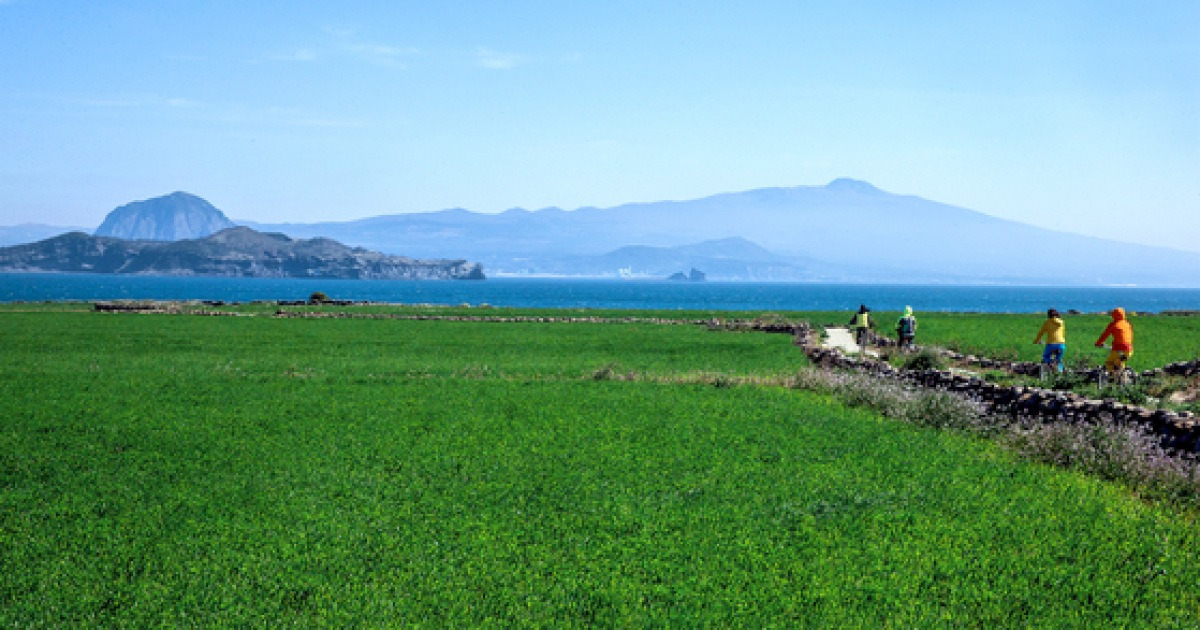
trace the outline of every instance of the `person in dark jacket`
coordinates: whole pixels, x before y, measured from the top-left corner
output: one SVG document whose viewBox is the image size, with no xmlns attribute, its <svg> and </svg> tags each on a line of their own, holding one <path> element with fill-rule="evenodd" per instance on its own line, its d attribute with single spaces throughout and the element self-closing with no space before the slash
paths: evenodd
<svg viewBox="0 0 1200 630">
<path fill-rule="evenodd" d="M 870 309 L 864 305 L 860 305 L 859 310 L 852 317 L 848 325 L 853 328 L 856 343 L 861 346 L 865 345 L 869 337 L 868 333 L 874 326 L 870 316 Z"/>
<path fill-rule="evenodd" d="M 896 326 L 898 344 L 898 348 L 903 351 L 912 349 L 917 328 L 917 321 L 913 313 L 911 306 L 906 306 L 904 313 L 897 321 Z"/>
</svg>

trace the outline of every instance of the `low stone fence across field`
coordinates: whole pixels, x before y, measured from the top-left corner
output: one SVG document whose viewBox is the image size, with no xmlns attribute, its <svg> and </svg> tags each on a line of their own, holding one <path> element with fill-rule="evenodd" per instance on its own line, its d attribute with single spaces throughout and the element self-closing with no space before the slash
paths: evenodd
<svg viewBox="0 0 1200 630">
<path fill-rule="evenodd" d="M 694 320 L 659 318 L 619 317 L 529 316 L 457 315 L 377 313 L 327 312 L 277 310 L 273 316 L 282 318 L 317 319 L 371 319 L 417 321 L 484 322 L 491 323 L 642 323 L 665 325 L 709 325 L 711 320 Z"/>
<path fill-rule="evenodd" d="M 1200 422 L 1191 413 L 1149 409 L 1108 400 L 1092 400 L 1077 394 L 1022 386 L 1002 386 L 976 377 L 938 370 L 900 370 L 883 361 L 866 358 L 848 358 L 838 350 L 807 344 L 805 350 L 811 361 L 818 366 L 855 370 L 881 378 L 897 380 L 927 388 L 954 393 L 979 402 L 991 413 L 1052 422 L 1092 423 L 1108 420 L 1119 424 L 1136 423 L 1149 428 L 1160 437 L 1164 447 L 1189 452 L 1200 452 Z M 1190 362 L 1174 369 L 1197 370 L 1200 362 Z"/>
<path fill-rule="evenodd" d="M 557 316 L 449 315 L 437 314 L 359 313 L 340 311 L 293 311 L 280 309 L 273 314 L 280 318 L 323 319 L 380 319 L 420 321 L 488 322 L 497 323 L 592 323 L 596 324 L 617 323 L 638 323 L 662 325 L 699 325 L 715 331 L 740 331 L 778 333 L 793 335 L 796 345 L 805 345 L 813 329 L 806 323 L 797 323 L 752 319 L 690 319 L 643 317 Z"/>
<path fill-rule="evenodd" d="M 99 312 L 156 312 L 160 313 L 169 312 L 169 303 L 145 302 L 97 302 L 93 304 L 93 310 Z"/>
<path fill-rule="evenodd" d="M 222 302 L 207 301 L 189 302 L 167 301 L 157 302 L 93 302 L 93 311 L 107 313 L 170 314 L 177 315 L 184 314 L 202 316 L 228 316 L 237 317 L 248 316 L 248 314 L 232 311 L 207 310 L 198 308 L 191 308 L 195 305 L 210 306 L 222 306 Z"/>
</svg>

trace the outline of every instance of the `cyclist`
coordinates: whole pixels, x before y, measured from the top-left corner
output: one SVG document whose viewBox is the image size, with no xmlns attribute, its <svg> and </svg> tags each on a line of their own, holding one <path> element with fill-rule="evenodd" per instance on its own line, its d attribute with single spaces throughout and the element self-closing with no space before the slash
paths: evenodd
<svg viewBox="0 0 1200 630">
<path fill-rule="evenodd" d="M 1105 340 L 1111 336 L 1112 340 L 1111 350 L 1105 362 L 1105 367 L 1110 376 L 1124 370 L 1126 362 L 1133 354 L 1133 329 L 1126 317 L 1125 309 L 1117 307 L 1110 313 L 1112 320 L 1105 329 L 1095 344 L 1096 347 L 1104 347 Z"/>
<path fill-rule="evenodd" d="M 1050 308 L 1047 312 L 1047 320 L 1043 323 L 1034 340 L 1034 344 L 1039 344 L 1045 337 L 1045 346 L 1043 350 L 1042 363 L 1051 366 L 1059 372 L 1063 371 L 1063 362 L 1066 342 L 1065 325 L 1057 309 Z"/>
<path fill-rule="evenodd" d="M 868 307 L 860 304 L 860 308 L 852 317 L 848 325 L 853 327 L 855 332 L 855 341 L 860 346 L 865 346 L 868 339 L 868 331 L 875 326 L 870 317 L 870 311 Z"/>
<path fill-rule="evenodd" d="M 904 313 L 897 321 L 896 326 L 898 347 L 901 351 L 912 348 L 917 328 L 917 321 L 913 313 L 911 306 L 906 306 Z"/>
</svg>

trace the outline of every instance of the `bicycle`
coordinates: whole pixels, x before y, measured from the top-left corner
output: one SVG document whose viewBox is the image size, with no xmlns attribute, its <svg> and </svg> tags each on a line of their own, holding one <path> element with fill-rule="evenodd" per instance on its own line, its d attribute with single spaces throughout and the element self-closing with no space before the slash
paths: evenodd
<svg viewBox="0 0 1200 630">
<path fill-rule="evenodd" d="M 870 343 L 870 332 L 868 328 L 864 327 L 860 327 L 855 329 L 855 343 L 858 345 L 860 353 L 865 353 Z"/>
<path fill-rule="evenodd" d="M 1128 367 L 1125 363 L 1129 356 L 1121 352 L 1117 369 L 1110 373 L 1106 365 L 1102 365 L 1098 370 L 1097 379 L 1097 388 L 1102 390 L 1111 385 L 1123 388 L 1135 385 L 1137 384 L 1138 374 Z M 1096 346 L 1105 350 L 1111 351 L 1111 346 Z"/>
<path fill-rule="evenodd" d="M 1049 363 L 1042 361 L 1038 366 L 1038 378 L 1042 381 L 1047 381 L 1051 380 L 1060 372 L 1053 363 Z"/>
<path fill-rule="evenodd" d="M 1123 388 L 1134 386 L 1138 383 L 1138 374 L 1128 367 L 1123 367 L 1118 370 L 1111 376 L 1106 369 L 1103 368 L 1098 379 L 1099 387 L 1102 389 L 1110 384 Z"/>
<path fill-rule="evenodd" d="M 1063 373 L 1063 358 L 1064 352 L 1060 349 L 1050 351 L 1049 355 L 1043 354 L 1043 360 L 1039 363 L 1038 370 L 1038 376 L 1040 380 L 1045 381 L 1050 380 L 1056 376 Z"/>
</svg>

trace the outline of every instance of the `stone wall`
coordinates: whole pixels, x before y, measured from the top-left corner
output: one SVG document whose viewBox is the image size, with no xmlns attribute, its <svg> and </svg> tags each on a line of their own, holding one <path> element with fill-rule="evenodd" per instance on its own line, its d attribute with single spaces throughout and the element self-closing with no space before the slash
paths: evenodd
<svg viewBox="0 0 1200 630">
<path fill-rule="evenodd" d="M 1200 452 L 1200 421 L 1192 413 L 1150 409 L 1109 400 L 1094 400 L 1074 393 L 1049 390 L 1033 387 L 999 385 L 974 376 L 939 370 L 906 371 L 892 366 L 886 362 L 869 358 L 847 357 L 838 350 L 823 347 L 810 341 L 804 345 L 805 352 L 812 362 L 818 366 L 859 371 L 880 378 L 896 380 L 926 388 L 954 393 L 981 403 L 988 412 L 1047 422 L 1089 423 L 1111 421 L 1120 424 L 1135 423 L 1148 428 L 1160 437 L 1165 447 L 1185 452 Z M 1181 375 L 1200 375 L 1200 360 L 1173 364 L 1152 372 Z"/>
</svg>

